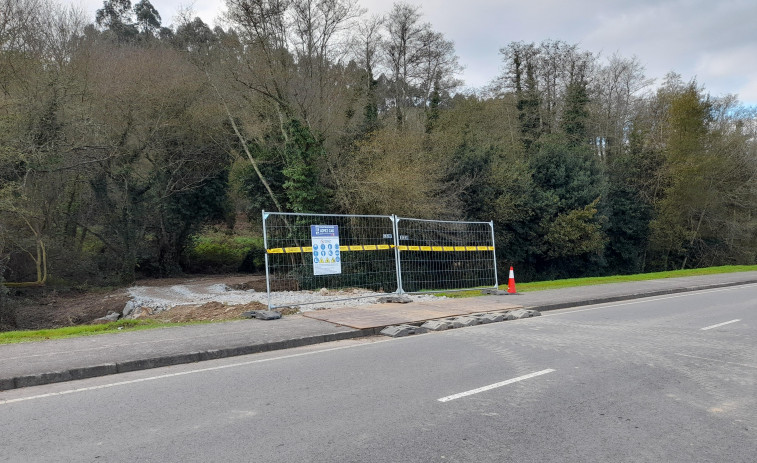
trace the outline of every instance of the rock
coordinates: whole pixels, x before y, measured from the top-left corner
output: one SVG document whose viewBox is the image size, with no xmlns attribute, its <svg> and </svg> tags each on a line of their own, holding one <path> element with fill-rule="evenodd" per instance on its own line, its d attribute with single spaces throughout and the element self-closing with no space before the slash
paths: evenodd
<svg viewBox="0 0 757 463">
<path fill-rule="evenodd" d="M 327 296 L 328 294 L 329 293 L 327 288 L 321 288 L 319 292 L 320 295 L 323 296 Z"/>
<path fill-rule="evenodd" d="M 406 296 L 393 295 L 395 296 L 386 296 L 378 298 L 378 302 L 381 303 L 409 303 L 413 300 Z"/>
<path fill-rule="evenodd" d="M 213 294 L 221 294 L 225 292 L 231 291 L 231 288 L 225 284 L 221 283 L 217 284 L 213 284 L 207 288 L 208 292 L 209 292 Z"/>
<path fill-rule="evenodd" d="M 122 318 L 126 318 L 134 312 L 136 308 L 136 304 L 133 300 L 129 300 L 125 305 L 123 310 L 122 313 Z"/>
<path fill-rule="evenodd" d="M 109 323 L 117 321 L 120 317 L 120 314 L 116 312 L 110 311 L 106 316 L 96 319 L 91 322 L 94 324 L 102 324 Z"/>
</svg>

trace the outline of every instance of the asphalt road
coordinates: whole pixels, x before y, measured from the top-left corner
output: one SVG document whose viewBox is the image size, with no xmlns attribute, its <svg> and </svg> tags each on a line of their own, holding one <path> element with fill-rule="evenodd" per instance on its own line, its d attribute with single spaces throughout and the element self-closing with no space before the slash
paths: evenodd
<svg viewBox="0 0 757 463">
<path fill-rule="evenodd" d="M 378 338 L 357 340 L 58 384 L 0 392 L 0 461 L 286 461 L 337 461 L 598 462 L 757 462 L 757 284 L 549 312 L 540 317 L 397 339 Z"/>
</svg>

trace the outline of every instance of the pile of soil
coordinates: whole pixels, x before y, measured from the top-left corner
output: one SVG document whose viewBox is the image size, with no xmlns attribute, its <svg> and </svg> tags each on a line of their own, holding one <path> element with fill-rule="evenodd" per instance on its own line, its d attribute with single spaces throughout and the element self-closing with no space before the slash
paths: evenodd
<svg viewBox="0 0 757 463">
<path fill-rule="evenodd" d="M 253 310 L 268 310 L 266 305 L 256 302 L 239 305 L 227 305 L 214 301 L 199 305 L 187 305 L 177 306 L 165 311 L 149 316 L 149 318 L 166 322 L 171 322 L 212 321 L 217 321 L 237 319 L 241 318 L 241 313 Z"/>
<path fill-rule="evenodd" d="M 87 324 L 98 318 L 103 317 L 112 311 L 120 313 L 130 297 L 124 289 L 94 293 L 84 293 L 77 291 L 62 291 L 50 290 L 26 291 L 18 297 L 14 297 L 11 303 L 15 309 L 16 327 L 10 329 L 31 330 L 54 328 Z"/>
</svg>

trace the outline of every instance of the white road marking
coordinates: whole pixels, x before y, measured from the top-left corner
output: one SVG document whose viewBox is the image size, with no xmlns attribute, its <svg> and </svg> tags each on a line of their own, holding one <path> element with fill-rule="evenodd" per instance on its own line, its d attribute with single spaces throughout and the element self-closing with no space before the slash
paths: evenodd
<svg viewBox="0 0 757 463">
<path fill-rule="evenodd" d="M 687 354 L 677 353 L 675 355 L 704 360 L 712 362 L 723 363 L 741 366 L 749 368 L 753 368 L 757 369 L 757 365 L 752 365 L 726 361 L 715 359 L 710 358 L 691 355 Z"/>
<path fill-rule="evenodd" d="M 350 345 L 318 350 L 270 358 L 260 359 L 217 366 L 155 376 L 88 387 L 67 390 L 25 397 L 4 400 L 0 399 L 0 406 L 20 402 L 65 395 L 82 392 L 91 391 L 132 384 L 199 373 L 225 369 L 273 361 L 293 358 L 320 353 L 341 350 L 361 346 L 365 344 Z M 377 341 L 372 344 L 386 342 L 388 341 Z"/>
<path fill-rule="evenodd" d="M 541 371 L 532 373 L 493 384 L 479 388 L 444 397 L 437 399 L 440 402 L 446 402 L 460 398 L 483 392 L 497 388 L 517 382 L 550 373 L 556 371 L 553 369 L 546 369 Z"/>
<path fill-rule="evenodd" d="M 733 320 L 713 325 L 708 326 L 700 329 L 701 330 L 708 330 L 726 325 L 738 322 L 741 320 L 739 319 L 735 319 Z"/>
</svg>

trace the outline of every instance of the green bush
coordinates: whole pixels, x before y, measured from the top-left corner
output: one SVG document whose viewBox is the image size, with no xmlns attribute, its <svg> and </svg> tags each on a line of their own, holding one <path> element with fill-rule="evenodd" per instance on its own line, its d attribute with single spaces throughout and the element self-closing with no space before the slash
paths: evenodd
<svg viewBox="0 0 757 463">
<path fill-rule="evenodd" d="M 211 273 L 246 272 L 251 273 L 264 271 L 264 254 L 262 238 L 256 238 L 228 235 L 221 233 L 207 233 L 193 237 L 190 247 L 186 253 L 186 262 L 184 266 L 186 271 L 196 273 Z"/>
</svg>

